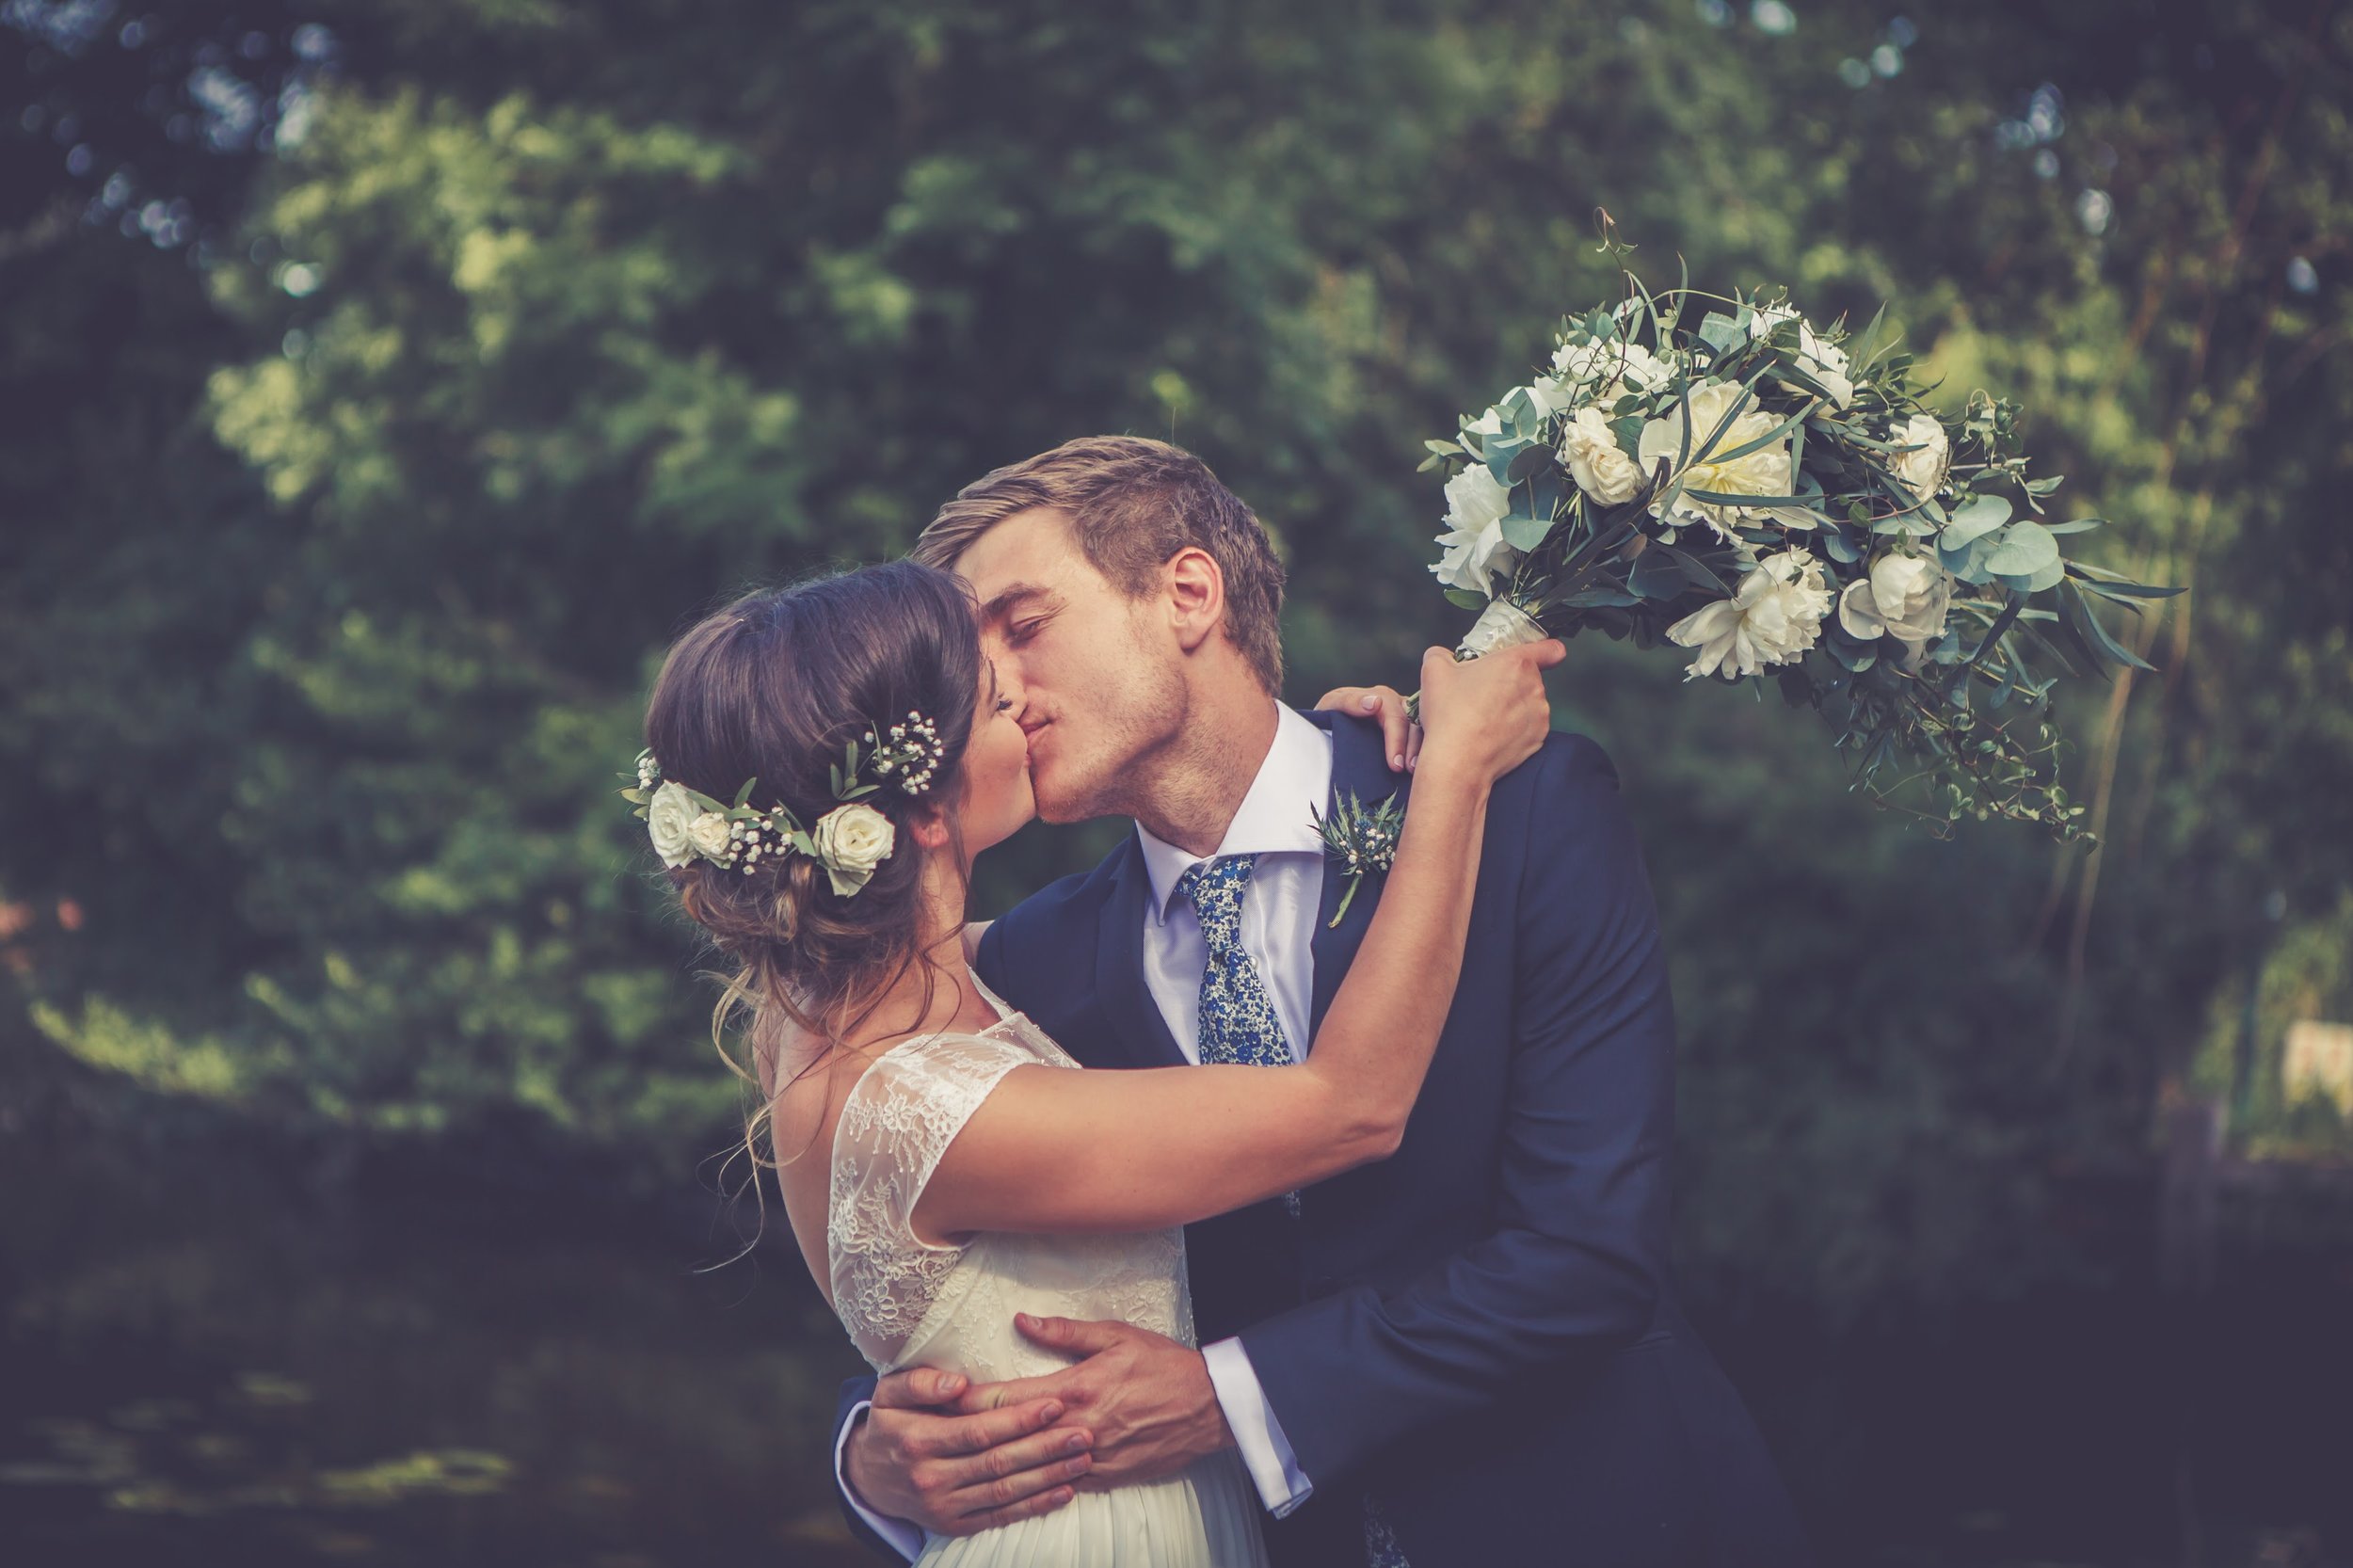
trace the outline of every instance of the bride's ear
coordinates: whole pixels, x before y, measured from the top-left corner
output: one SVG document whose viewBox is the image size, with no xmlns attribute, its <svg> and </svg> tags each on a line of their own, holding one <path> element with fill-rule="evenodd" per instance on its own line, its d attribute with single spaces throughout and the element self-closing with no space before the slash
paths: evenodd
<svg viewBox="0 0 2353 1568">
<path fill-rule="evenodd" d="M 948 847 L 952 842 L 949 814 L 944 805 L 925 801 L 906 820 L 906 828 L 920 848 L 926 852 L 936 852 Z"/>
</svg>

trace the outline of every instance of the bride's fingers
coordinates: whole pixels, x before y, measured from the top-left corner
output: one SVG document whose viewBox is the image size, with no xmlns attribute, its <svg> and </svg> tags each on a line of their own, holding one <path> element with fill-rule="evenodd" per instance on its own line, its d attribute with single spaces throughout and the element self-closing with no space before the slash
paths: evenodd
<svg viewBox="0 0 2353 1568">
<path fill-rule="evenodd" d="M 1383 728 L 1384 753 L 1393 773 L 1406 770 L 1419 747 L 1419 730 L 1409 716 L 1406 698 L 1392 686 L 1377 685 L 1370 687 L 1340 687 L 1325 693 L 1314 706 L 1319 709 L 1374 718 Z"/>
<path fill-rule="evenodd" d="M 1411 721 L 1404 696 L 1386 684 L 1371 687 L 1365 700 L 1366 710 L 1379 719 L 1384 734 L 1384 752 L 1392 772 L 1401 772 L 1407 768 L 1418 744 L 1418 727 Z"/>
</svg>

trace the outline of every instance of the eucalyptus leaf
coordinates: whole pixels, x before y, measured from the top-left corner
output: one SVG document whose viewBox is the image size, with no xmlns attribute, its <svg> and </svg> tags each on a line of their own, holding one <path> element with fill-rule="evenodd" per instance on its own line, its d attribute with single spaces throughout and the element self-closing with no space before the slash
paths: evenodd
<svg viewBox="0 0 2353 1568">
<path fill-rule="evenodd" d="M 2042 567 L 2029 573 L 1992 573 L 1993 579 L 2013 591 L 2029 594 L 2039 593 L 2057 585 L 2065 579 L 2064 562 L 2055 558 Z"/>
<path fill-rule="evenodd" d="M 1951 512 L 1940 535 L 1940 542 L 1949 548 L 1958 548 L 2009 522 L 2014 510 L 2009 501 L 1997 495 L 1977 495 Z"/>
<path fill-rule="evenodd" d="M 1985 565 L 1987 571 L 1998 576 L 2022 576 L 2038 572 L 2050 564 L 2060 559 L 2059 548 L 2054 536 L 2041 525 L 2031 520 L 2020 520 L 2009 525 L 2000 536 L 2000 541 L 1987 555 Z"/>
<path fill-rule="evenodd" d="M 1502 519 L 1499 528 L 1505 541 L 1523 553 L 1532 552 L 1543 542 L 1554 526 L 1553 519 L 1513 516 Z"/>
</svg>

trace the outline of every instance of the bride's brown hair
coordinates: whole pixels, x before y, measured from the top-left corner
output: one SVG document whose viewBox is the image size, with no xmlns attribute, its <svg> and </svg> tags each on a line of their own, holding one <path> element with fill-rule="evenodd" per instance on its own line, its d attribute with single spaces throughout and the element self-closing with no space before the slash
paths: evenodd
<svg viewBox="0 0 2353 1568">
<path fill-rule="evenodd" d="M 749 875 L 696 858 L 665 872 L 682 908 L 733 966 L 712 1017 L 713 1039 L 724 1060 L 760 1092 L 744 1135 L 756 1178 L 762 1160 L 758 1142 L 779 1085 L 782 1046 L 794 1027 L 832 1047 L 849 1036 L 908 970 L 925 965 L 925 1014 L 930 1004 L 922 859 L 909 824 L 917 813 L 952 804 L 962 789 L 961 764 L 975 719 L 982 662 L 976 609 L 964 584 L 946 572 L 904 560 L 752 592 L 702 619 L 673 643 L 649 696 L 644 736 L 664 778 L 729 802 L 746 779 L 757 779 L 749 806 L 785 806 L 806 825 L 836 808 L 832 778 L 848 744 L 917 711 L 934 723 L 941 751 L 928 791 L 909 796 L 891 776 L 861 799 L 892 821 L 896 847 L 855 895 L 835 894 L 824 866 L 798 853 L 771 858 Z M 750 1070 L 727 1048 L 726 1032 L 741 1018 Z"/>
</svg>

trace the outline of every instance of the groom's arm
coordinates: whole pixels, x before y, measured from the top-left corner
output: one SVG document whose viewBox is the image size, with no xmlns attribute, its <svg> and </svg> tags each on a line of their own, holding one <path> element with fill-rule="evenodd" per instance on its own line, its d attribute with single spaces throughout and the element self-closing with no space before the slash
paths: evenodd
<svg viewBox="0 0 2353 1568">
<path fill-rule="evenodd" d="M 1496 1229 L 1401 1284 L 1358 1287 L 1258 1324 L 1240 1336 L 1276 1422 L 1308 1481 L 1348 1472 L 1383 1446 L 1429 1423 L 1488 1407 L 1538 1372 L 1596 1362 L 1639 1338 L 1650 1326 L 1666 1272 L 1674 1026 L 1654 904 L 1611 763 L 1591 740 L 1564 735 L 1541 753 L 1528 822 L 1517 921 L 1511 1071 Z"/>
<path fill-rule="evenodd" d="M 910 1560 L 921 1552 L 927 1533 L 958 1537 L 1049 1512 L 1072 1499 L 1074 1483 L 1091 1469 L 1088 1433 L 1053 1427 L 1064 1413 L 1061 1400 L 1036 1398 L 967 1415 L 954 1414 L 957 1400 L 968 1391 L 965 1378 L 918 1367 L 881 1378 L 855 1378 L 841 1384 L 834 1440 L 835 1481 L 843 1513 L 856 1538 L 893 1561 Z M 853 1458 L 853 1443 L 858 1444 L 863 1464 Z"/>
</svg>

